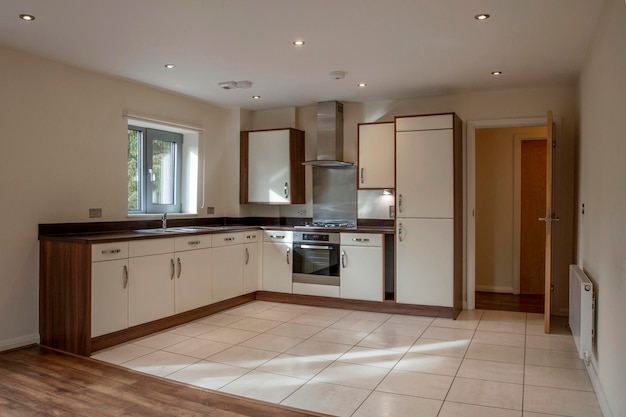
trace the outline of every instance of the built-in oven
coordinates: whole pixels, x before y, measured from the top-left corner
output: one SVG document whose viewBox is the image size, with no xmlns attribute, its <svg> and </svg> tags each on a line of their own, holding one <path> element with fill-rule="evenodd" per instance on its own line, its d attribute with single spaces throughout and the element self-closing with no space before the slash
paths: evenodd
<svg viewBox="0 0 626 417">
<path fill-rule="evenodd" d="M 314 284 L 321 285 L 339 286 L 340 282 L 340 235 L 336 231 L 335 233 L 307 231 L 293 233 L 293 258 L 292 281 L 296 283 Z"/>
</svg>

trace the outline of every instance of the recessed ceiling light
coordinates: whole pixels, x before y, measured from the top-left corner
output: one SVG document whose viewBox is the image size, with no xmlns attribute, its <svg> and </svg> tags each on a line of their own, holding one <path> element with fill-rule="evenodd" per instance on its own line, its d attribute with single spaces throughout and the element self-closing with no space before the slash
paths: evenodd
<svg viewBox="0 0 626 417">
<path fill-rule="evenodd" d="M 261 98 L 260 96 L 256 95 L 251 97 L 256 100 L 257 100 Z"/>
<path fill-rule="evenodd" d="M 478 14 L 473 17 L 477 20 L 485 20 L 489 18 L 490 16 L 489 14 L 481 13 L 483 14 Z"/>
<path fill-rule="evenodd" d="M 291 43 L 295 46 L 302 46 L 306 43 L 302 40 L 296 40 Z"/>
<path fill-rule="evenodd" d="M 27 21 L 31 21 L 35 20 L 35 16 L 28 14 L 20 14 L 19 18 L 20 17 L 23 20 Z"/>
<path fill-rule="evenodd" d="M 358 87 L 362 87 L 361 88 L 368 86 L 367 85 L 366 83 L 360 83 L 359 82 Z"/>
<path fill-rule="evenodd" d="M 491 75 L 497 76 L 502 74 L 502 71 L 495 71 L 491 72 Z"/>
<path fill-rule="evenodd" d="M 169 69 L 173 69 L 177 66 L 174 64 L 165 64 L 165 66 L 164 64 L 165 68 Z"/>
</svg>

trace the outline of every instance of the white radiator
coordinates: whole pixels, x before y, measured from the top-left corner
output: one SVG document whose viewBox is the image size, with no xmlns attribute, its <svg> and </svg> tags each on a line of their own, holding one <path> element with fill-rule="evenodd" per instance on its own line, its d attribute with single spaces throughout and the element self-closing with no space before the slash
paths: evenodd
<svg viewBox="0 0 626 417">
<path fill-rule="evenodd" d="M 587 364 L 591 358 L 593 335 L 594 331 L 593 327 L 595 302 L 594 295 L 593 284 L 584 272 L 576 265 L 570 265 L 569 276 L 569 325 L 577 347 L 580 358 L 585 360 Z"/>
</svg>

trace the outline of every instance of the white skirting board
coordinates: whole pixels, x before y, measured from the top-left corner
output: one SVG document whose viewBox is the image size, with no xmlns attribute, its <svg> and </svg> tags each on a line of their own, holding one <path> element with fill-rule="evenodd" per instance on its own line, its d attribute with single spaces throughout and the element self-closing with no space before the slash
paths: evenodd
<svg viewBox="0 0 626 417">
<path fill-rule="evenodd" d="M 592 357 L 592 359 L 586 367 L 588 373 L 590 378 L 602 413 L 603 417 L 617 417 L 612 411 L 607 400 L 602 387 L 600 381 L 596 372 L 597 366 L 596 359 Z"/>
<path fill-rule="evenodd" d="M 0 352 L 33 344 L 37 344 L 40 342 L 40 338 L 39 334 L 32 334 L 16 338 L 5 340 L 0 340 Z"/>
</svg>

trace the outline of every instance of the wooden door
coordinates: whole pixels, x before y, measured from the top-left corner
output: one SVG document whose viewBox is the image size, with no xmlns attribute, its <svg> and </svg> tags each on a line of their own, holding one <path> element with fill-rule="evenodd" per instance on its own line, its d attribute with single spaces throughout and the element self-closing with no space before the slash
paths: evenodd
<svg viewBox="0 0 626 417">
<path fill-rule="evenodd" d="M 545 333 L 550 333 L 551 304 L 552 286 L 552 261 L 553 229 L 553 222 L 559 220 L 553 213 L 553 154 L 554 132 L 554 127 L 552 111 L 548 111 L 547 118 L 546 164 L 546 206 L 545 217 L 538 219 L 545 222 L 545 286 L 544 309 L 544 329 Z"/>
<path fill-rule="evenodd" d="M 545 288 L 544 280 L 545 266 L 545 228 L 536 220 L 544 215 L 546 208 L 545 200 L 546 190 L 546 140 L 521 140 L 521 162 L 520 237 L 520 293 L 525 294 L 544 294 Z"/>
</svg>

